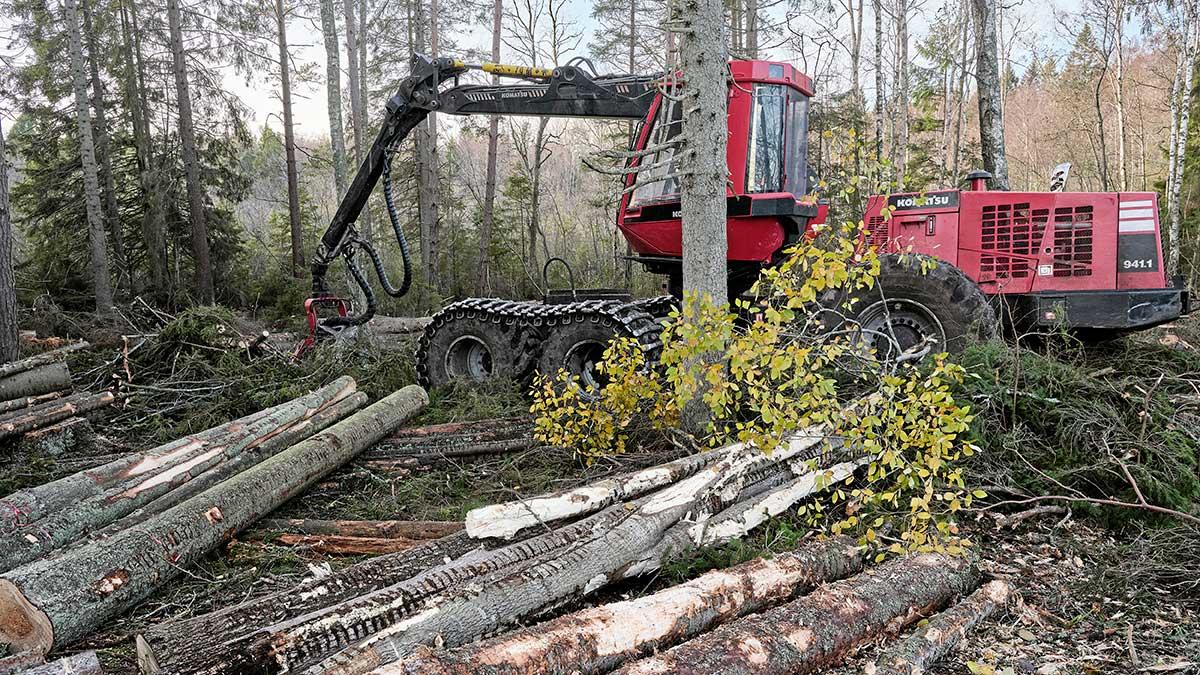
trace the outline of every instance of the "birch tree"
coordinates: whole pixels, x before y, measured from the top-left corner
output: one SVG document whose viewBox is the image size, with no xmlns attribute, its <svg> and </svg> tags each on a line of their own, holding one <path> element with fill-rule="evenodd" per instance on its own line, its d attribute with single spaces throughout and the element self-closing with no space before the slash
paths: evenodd
<svg viewBox="0 0 1200 675">
<path fill-rule="evenodd" d="M 494 226 L 499 144 L 499 116 L 492 115 L 489 119 L 485 185 L 479 239 L 479 258 L 476 283 L 477 294 L 485 295 L 489 285 L 489 266 Z M 503 21 L 503 0 L 493 0 L 492 7 L 491 62 L 500 62 Z M 499 85 L 499 77 L 493 74 L 492 85 Z"/>
<path fill-rule="evenodd" d="M 363 160 L 368 136 L 363 89 L 364 73 L 361 72 L 360 45 L 361 40 L 359 23 L 356 17 L 365 16 L 365 7 L 358 7 L 357 0 L 344 0 L 343 4 L 346 38 L 348 69 L 348 84 L 351 110 L 351 126 L 354 145 L 354 162 L 357 168 Z M 361 233 L 368 242 L 372 239 L 372 225 L 369 207 L 364 209 L 361 215 Z"/>
<path fill-rule="evenodd" d="M 14 241 L 8 195 L 8 166 L 6 158 L 2 115 L 0 118 L 0 364 L 18 359 L 18 333 L 17 315 L 18 307 L 16 293 L 13 254 L 13 245 Z"/>
<path fill-rule="evenodd" d="M 100 200 L 100 189 L 87 88 L 86 66 L 83 53 L 81 24 L 76 0 L 64 0 L 63 7 L 73 86 L 76 123 L 79 139 L 79 150 L 83 174 L 85 205 L 90 247 L 90 268 L 97 315 L 110 316 L 113 310 L 113 298 L 111 286 L 106 234 Z"/>
<path fill-rule="evenodd" d="M 326 55 L 326 87 L 331 146 L 333 158 L 335 183 L 339 197 L 345 193 L 348 182 L 348 171 L 342 110 L 341 76 L 339 46 L 335 9 L 332 0 L 320 0 L 320 10 L 322 30 Z"/>
<path fill-rule="evenodd" d="M 291 250 L 291 275 L 296 278 L 303 276 L 304 270 L 303 235 L 300 209 L 299 182 L 296 157 L 291 89 L 291 71 L 287 37 L 287 14 L 283 0 L 275 0 L 275 12 L 279 58 L 279 65 L 287 182 L 289 223 Z"/>
<path fill-rule="evenodd" d="M 167 0 L 167 9 L 172 66 L 176 92 L 178 126 L 188 199 L 194 272 L 194 285 L 197 298 L 201 303 L 210 304 L 214 301 L 214 293 L 203 187 L 200 180 L 187 62 L 183 40 L 179 0 Z"/>
<path fill-rule="evenodd" d="M 1182 214 L 1181 191 L 1186 161 L 1186 148 L 1188 139 L 1197 56 L 1200 51 L 1200 22 L 1194 9 L 1186 9 L 1175 20 L 1174 40 L 1176 44 L 1176 66 L 1173 79 L 1170 103 L 1171 109 L 1171 129 L 1168 142 L 1167 195 L 1168 245 L 1167 276 L 1178 275 L 1181 252 L 1181 234 Z"/>
<path fill-rule="evenodd" d="M 1009 187 L 1008 169 L 1005 148 L 1004 129 L 998 57 L 997 18 L 996 8 L 998 0 L 973 0 L 977 40 L 976 76 L 978 87 L 981 150 L 984 167 L 992 176 L 992 188 L 1006 191 Z"/>
</svg>

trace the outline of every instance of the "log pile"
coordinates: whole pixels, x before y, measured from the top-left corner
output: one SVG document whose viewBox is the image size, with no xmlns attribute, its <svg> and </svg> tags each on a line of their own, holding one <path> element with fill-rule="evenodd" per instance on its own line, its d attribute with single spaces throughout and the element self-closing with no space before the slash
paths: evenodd
<svg viewBox="0 0 1200 675">
<path fill-rule="evenodd" d="M 407 550 L 428 541 L 452 534 L 462 529 L 462 523 L 441 521 L 373 521 L 292 519 L 287 520 L 261 520 L 254 532 L 249 533 L 248 539 L 271 537 L 274 543 L 307 548 L 326 555 L 379 555 Z"/>
<path fill-rule="evenodd" d="M 117 401 L 112 393 L 73 392 L 70 371 L 63 359 L 69 354 L 89 347 L 87 342 L 79 342 L 18 361 L 0 364 L 0 441 L 18 439 L 18 453 L 40 453 L 54 456 L 75 445 L 91 443 L 93 434 L 84 417 Z"/>
<path fill-rule="evenodd" d="M 0 650 L 42 652 L 74 642 L 140 601 L 183 569 L 400 426 L 428 402 L 420 387 L 408 387 L 361 410 L 366 398 L 350 378 L 342 378 L 312 394 L 208 430 L 0 499 L 0 582 Z"/>
<path fill-rule="evenodd" d="M 432 464 L 449 459 L 465 458 L 522 451 L 534 446 L 533 423 L 527 418 L 500 418 L 471 422 L 455 422 L 400 430 L 363 454 L 362 460 L 368 462 L 408 461 L 414 465 Z"/>
</svg>

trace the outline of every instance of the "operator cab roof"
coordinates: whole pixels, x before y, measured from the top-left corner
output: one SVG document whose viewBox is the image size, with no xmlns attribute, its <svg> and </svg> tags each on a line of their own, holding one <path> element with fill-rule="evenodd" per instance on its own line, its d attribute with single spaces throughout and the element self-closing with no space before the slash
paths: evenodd
<svg viewBox="0 0 1200 675">
<path fill-rule="evenodd" d="M 814 95 L 812 79 L 802 73 L 790 64 L 781 62 L 736 60 L 729 63 L 733 77 L 738 81 L 746 81 L 784 84 L 798 89 L 804 94 L 810 97 Z"/>
</svg>

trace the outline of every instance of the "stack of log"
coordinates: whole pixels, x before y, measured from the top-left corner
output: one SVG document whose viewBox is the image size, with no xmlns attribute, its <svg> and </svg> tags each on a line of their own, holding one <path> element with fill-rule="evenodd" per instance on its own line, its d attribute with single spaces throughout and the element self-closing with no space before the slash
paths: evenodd
<svg viewBox="0 0 1200 675">
<path fill-rule="evenodd" d="M 509 417 L 467 422 L 446 423 L 400 430 L 364 453 L 357 462 L 368 468 L 388 473 L 403 473 L 428 469 L 443 463 L 522 451 L 535 446 L 532 420 L 524 417 Z"/>
<path fill-rule="evenodd" d="M 353 379 L 344 377 L 310 394 L 214 428 L 65 477 L 0 499 L 0 649 L 42 654 L 85 637 L 162 586 L 195 561 L 387 435 L 427 404 L 427 396 L 419 386 L 407 387 L 367 407 Z"/>
<path fill-rule="evenodd" d="M 394 520 L 376 521 L 297 519 L 267 519 L 259 522 L 254 530 L 245 539 L 271 539 L 274 543 L 307 548 L 317 553 L 328 555 L 377 555 L 407 550 L 423 543 L 452 534 L 462 529 L 462 523 L 454 521 L 400 521 Z"/>
<path fill-rule="evenodd" d="M 90 443 L 94 434 L 85 416 L 113 403 L 117 398 L 110 392 L 93 393 L 85 392 L 73 393 L 70 371 L 63 359 L 70 353 L 87 348 L 89 343 L 78 342 L 25 359 L 0 365 L 0 441 L 17 442 L 19 454 L 33 453 L 54 456 L 72 448 Z"/>
</svg>

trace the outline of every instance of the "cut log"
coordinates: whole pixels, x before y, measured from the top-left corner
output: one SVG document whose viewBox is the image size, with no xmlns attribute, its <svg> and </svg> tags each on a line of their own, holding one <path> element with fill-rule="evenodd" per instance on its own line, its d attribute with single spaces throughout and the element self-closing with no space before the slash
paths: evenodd
<svg viewBox="0 0 1200 675">
<path fill-rule="evenodd" d="M 193 480 L 201 481 L 200 489 L 216 484 L 215 475 L 204 475 L 247 451 L 269 456 L 312 434 L 314 430 L 310 420 L 324 409 L 353 394 L 354 381 L 347 379 L 274 409 L 274 414 L 260 415 L 248 423 L 226 425 L 225 431 L 194 443 L 185 443 L 179 446 L 170 465 L 157 472 L 148 472 L 117 483 L 102 493 L 70 504 L 34 522 L 0 535 L 0 571 L 7 570 L 38 558 L 75 540 L 86 533 L 106 526 Z"/>
<path fill-rule="evenodd" d="M 412 457 L 425 458 L 447 458 L 506 453 L 527 449 L 533 445 L 533 424 L 528 418 L 501 418 L 471 422 L 448 423 L 400 430 L 364 454 L 364 459 L 391 459 Z"/>
<path fill-rule="evenodd" d="M 21 360 L 0 364 L 0 379 L 6 378 L 16 374 L 61 361 L 68 354 L 88 348 L 90 344 L 85 341 L 81 341 L 39 354 Z"/>
<path fill-rule="evenodd" d="M 873 638 L 887 627 L 898 628 L 908 625 L 974 587 L 978 576 L 969 559 L 938 554 L 922 554 L 891 561 L 854 577 L 833 583 L 787 604 L 731 622 L 658 655 L 628 665 L 617 671 L 622 675 L 645 675 L 663 673 L 694 675 L 758 673 L 815 673 L 841 662 L 851 649 Z"/>
<path fill-rule="evenodd" d="M 951 651 L 960 640 L 977 625 L 1008 604 L 1011 590 L 1008 584 L 1001 580 L 995 580 L 987 583 L 956 605 L 938 614 L 888 650 L 876 663 L 876 675 L 919 675 L 926 672 L 937 661 Z"/>
<path fill-rule="evenodd" d="M 768 464 L 782 462 L 816 452 L 827 443 L 817 429 L 805 429 L 768 456 L 752 448 L 738 447 L 692 476 L 635 501 L 617 504 L 580 522 L 591 525 L 570 540 L 570 546 L 544 554 L 518 566 L 507 566 L 470 584 L 463 584 L 414 605 L 406 594 L 390 589 L 317 613 L 291 625 L 274 628 L 271 636 L 277 662 L 291 670 L 326 658 L 308 671 L 355 675 L 404 657 L 417 646 L 437 643 L 452 648 L 534 616 L 565 601 L 586 595 L 621 577 L 659 543 L 667 531 L 682 520 L 704 518 L 728 505 L 741 492 L 740 478 Z M 344 648 L 346 641 L 358 641 L 351 649 Z M 341 650 L 329 659 L 324 655 Z"/>
<path fill-rule="evenodd" d="M 31 397 L 70 389 L 72 384 L 67 364 L 60 362 L 55 362 L 20 371 L 6 377 L 0 378 L 0 400 L 10 400 L 25 397 Z"/>
<path fill-rule="evenodd" d="M 428 396 L 422 388 L 410 385 L 342 421 L 132 529 L 61 555 L 17 568 L 0 577 L 0 644 L 41 652 L 76 641 L 148 595 L 211 550 L 386 435 L 427 404 Z"/>
<path fill-rule="evenodd" d="M 29 432 L 36 429 L 47 427 L 72 417 L 86 414 L 112 404 L 116 399 L 115 395 L 111 392 L 93 393 L 81 392 L 35 406 L 13 412 L 0 419 L 0 439 Z"/>
<path fill-rule="evenodd" d="M 26 408 L 53 400 L 61 397 L 65 392 L 57 391 L 39 396 L 21 397 L 5 401 L 0 401 L 0 415 L 6 415 L 11 412 Z"/>
<path fill-rule="evenodd" d="M 814 542 L 795 552 L 782 553 L 769 560 L 757 559 L 726 570 L 713 571 L 685 583 L 636 599 L 591 608 L 447 652 L 422 646 L 406 659 L 378 668 L 377 675 L 556 675 L 606 673 L 624 663 L 672 646 L 737 617 L 756 612 L 812 590 L 818 585 L 862 571 L 862 553 L 849 537 L 839 537 L 823 542 Z"/>
<path fill-rule="evenodd" d="M 0 675 L 14 675 L 25 672 L 32 667 L 44 664 L 45 660 L 44 655 L 38 653 L 28 652 L 23 652 L 17 654 L 0 657 Z"/>
<path fill-rule="evenodd" d="M 284 533 L 272 539 L 273 543 L 289 546 L 303 547 L 324 555 L 379 555 L 408 550 L 419 544 L 421 540 L 398 537 L 387 538 L 332 535 L 315 535 Z"/>
<path fill-rule="evenodd" d="M 84 454 L 94 450 L 95 442 L 95 433 L 89 421 L 81 417 L 72 417 L 56 424 L 25 433 L 18 442 L 17 454 L 28 456 L 60 457 L 65 454 Z"/>
<path fill-rule="evenodd" d="M 246 425 L 263 416 L 279 414 L 281 410 L 290 408 L 296 412 L 288 415 L 288 419 L 294 419 L 310 409 L 311 396 L 323 400 L 333 400 L 348 396 L 354 389 L 353 378 L 341 378 L 313 394 L 242 418 L 226 424 L 179 439 L 144 452 L 132 453 L 106 464 L 79 472 L 42 485 L 19 491 L 0 499 L 0 533 L 10 533 L 24 525 L 31 523 L 70 505 L 100 495 L 117 486 L 150 478 L 205 451 L 207 444 L 215 442 L 217 438 L 237 433 Z"/>
<path fill-rule="evenodd" d="M 102 668 L 95 651 L 86 651 L 59 659 L 52 662 L 44 663 L 19 671 L 23 675 L 104 675 Z"/>
<path fill-rule="evenodd" d="M 283 519 L 268 519 L 259 522 L 255 530 L 283 532 L 312 535 L 332 535 L 352 537 L 401 538 L 420 540 L 434 539 L 450 535 L 463 529 L 463 523 L 456 521 L 406 521 L 394 520 L 372 521 L 348 520 Z"/>
</svg>

